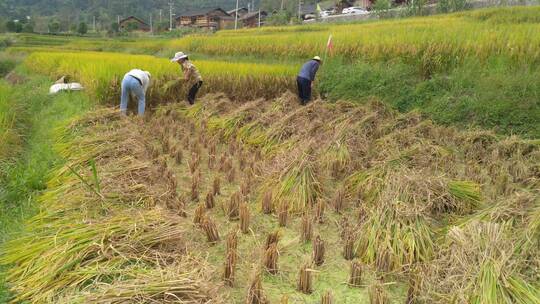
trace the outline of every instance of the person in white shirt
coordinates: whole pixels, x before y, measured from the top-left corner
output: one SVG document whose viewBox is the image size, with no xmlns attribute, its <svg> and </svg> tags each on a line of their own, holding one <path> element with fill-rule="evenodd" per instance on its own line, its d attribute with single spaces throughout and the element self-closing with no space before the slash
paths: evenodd
<svg viewBox="0 0 540 304">
<path fill-rule="evenodd" d="M 151 75 L 148 71 L 144 71 L 139 69 L 134 69 L 125 74 L 121 86 L 121 99 L 120 110 L 122 114 L 126 115 L 128 103 L 131 98 L 136 98 L 138 103 L 138 115 L 143 117 L 145 110 L 145 95 L 150 83 L 150 79 Z"/>
</svg>

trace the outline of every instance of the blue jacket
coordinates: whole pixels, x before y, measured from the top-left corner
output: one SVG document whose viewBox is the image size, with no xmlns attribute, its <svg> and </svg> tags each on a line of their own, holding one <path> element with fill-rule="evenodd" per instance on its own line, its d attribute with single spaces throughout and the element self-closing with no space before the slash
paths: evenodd
<svg viewBox="0 0 540 304">
<path fill-rule="evenodd" d="M 299 77 L 307 79 L 314 82 L 316 74 L 319 68 L 320 64 L 318 61 L 314 60 L 310 60 L 304 64 L 298 76 Z"/>
</svg>

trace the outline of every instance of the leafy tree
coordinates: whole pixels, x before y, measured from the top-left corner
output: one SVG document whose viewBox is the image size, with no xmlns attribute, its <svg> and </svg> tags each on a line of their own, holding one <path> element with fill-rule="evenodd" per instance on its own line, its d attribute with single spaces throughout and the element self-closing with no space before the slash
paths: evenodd
<svg viewBox="0 0 540 304">
<path fill-rule="evenodd" d="M 385 18 L 389 17 L 389 10 L 391 9 L 392 5 L 392 1 L 390 0 L 376 0 L 372 8 L 375 14 L 380 18 Z"/>
<path fill-rule="evenodd" d="M 406 11 L 405 9 L 405 14 L 409 16 L 417 16 L 424 15 L 425 13 L 425 6 L 427 2 L 427 0 L 410 0 L 407 4 Z"/>
<path fill-rule="evenodd" d="M 61 28 L 60 22 L 56 20 L 52 20 L 48 25 L 48 29 L 50 33 L 59 33 Z"/>
<path fill-rule="evenodd" d="M 22 32 L 29 33 L 33 33 L 34 31 L 34 24 L 31 22 L 29 22 L 25 24 L 22 29 Z"/>
<path fill-rule="evenodd" d="M 80 24 L 79 22 L 79 25 L 77 29 L 77 32 L 82 35 L 84 35 L 88 32 L 88 28 L 86 23 L 85 22 L 81 22 Z"/>
<path fill-rule="evenodd" d="M 116 22 L 114 22 L 112 23 L 110 28 L 112 32 L 117 33 L 119 32 L 119 24 Z"/>
<path fill-rule="evenodd" d="M 16 30 L 16 23 L 14 21 L 10 20 L 11 21 L 6 22 L 6 28 L 8 32 L 15 32 Z"/>
<path fill-rule="evenodd" d="M 163 22 L 158 22 L 155 24 L 157 31 L 161 32 L 166 31 L 168 31 L 170 25 L 169 21 L 161 21 Z"/>
<path fill-rule="evenodd" d="M 285 11 L 280 11 L 272 15 L 266 19 L 266 24 L 273 25 L 284 25 L 289 23 L 293 15 L 289 12 L 284 10 Z"/>
<path fill-rule="evenodd" d="M 23 28 L 22 22 L 16 21 L 11 20 L 6 23 L 6 28 L 8 32 L 14 32 L 18 33 L 22 32 Z"/>
</svg>

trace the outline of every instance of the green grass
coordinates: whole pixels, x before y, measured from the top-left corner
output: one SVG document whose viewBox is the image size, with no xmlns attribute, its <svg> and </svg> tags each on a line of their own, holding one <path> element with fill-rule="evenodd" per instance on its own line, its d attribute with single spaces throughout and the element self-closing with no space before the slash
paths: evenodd
<svg viewBox="0 0 540 304">
<path fill-rule="evenodd" d="M 321 69 L 319 91 L 331 100 L 345 99 L 360 102 L 373 98 L 379 98 L 402 112 L 417 110 L 441 124 L 465 127 L 472 126 L 490 129 L 503 134 L 518 134 L 531 138 L 540 138 L 540 71 L 526 65 L 514 65 L 504 59 L 495 58 L 484 65 L 473 59 L 462 65 L 447 72 L 437 72 L 427 78 L 415 66 L 400 61 L 372 63 L 361 61 L 351 64 L 338 59 L 329 62 Z"/>
<path fill-rule="evenodd" d="M 53 97 L 47 94 L 50 82 L 47 78 L 34 76 L 24 85 L 13 87 L 10 97 L 10 105 L 17 106 L 16 118 L 20 133 L 24 139 L 21 147 L 22 151 L 9 160 L 0 160 L 0 246 L 14 234 L 22 229 L 22 221 L 34 213 L 34 198 L 36 194 L 45 189 L 48 173 L 62 163 L 62 159 L 53 151 L 57 129 L 64 128 L 71 119 L 90 108 L 91 103 L 85 95 L 79 93 L 61 94 Z M 0 268 L 0 303 L 8 300 L 8 293 L 5 285 L 3 272 Z"/>
</svg>

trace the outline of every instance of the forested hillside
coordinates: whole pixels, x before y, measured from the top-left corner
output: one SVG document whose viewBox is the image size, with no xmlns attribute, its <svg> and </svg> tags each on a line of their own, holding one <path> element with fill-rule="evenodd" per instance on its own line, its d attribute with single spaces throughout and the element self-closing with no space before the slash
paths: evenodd
<svg viewBox="0 0 540 304">
<path fill-rule="evenodd" d="M 109 18 L 114 19 L 118 15 L 124 16 L 131 15 L 145 15 L 152 11 L 165 10 L 169 8 L 168 3 L 172 1 L 176 12 L 180 12 L 195 9 L 211 7 L 221 7 L 227 9 L 235 8 L 236 0 L 199 0 L 195 1 L 187 0 L 156 0 L 148 1 L 126 0 L 4 0 L 0 2 L 0 15 L 4 17 L 19 18 L 32 15 L 43 16 L 65 16 L 94 15 L 98 16 L 104 19 Z M 281 0 L 240 0 L 240 5 L 247 7 L 249 2 L 257 8 L 260 6 L 266 9 L 276 8 L 281 6 Z M 296 5 L 296 1 L 286 0 L 284 2 L 285 7 Z M 303 2 L 309 3 L 313 1 L 308 0 Z"/>
<path fill-rule="evenodd" d="M 228 10 L 234 8 L 237 0 L 154 0 L 148 1 L 126 0 L 1 0 L 0 5 L 0 20 L 3 25 L 6 21 L 15 19 L 24 20 L 29 17 L 38 31 L 46 31 L 47 24 L 53 20 L 58 22 L 62 30 L 69 30 L 71 26 L 84 22 L 91 24 L 95 18 L 98 30 L 105 30 L 109 28 L 111 23 L 117 21 L 118 17 L 122 18 L 133 15 L 137 16 L 147 21 L 152 14 L 154 21 L 168 23 L 169 11 L 169 2 L 173 2 L 173 13 L 178 14 L 203 8 L 218 7 Z M 256 9 L 273 10 L 281 7 L 282 3 L 284 8 L 295 12 L 297 5 L 297 1 L 289 0 L 240 0 L 238 4 L 242 7 L 252 6 Z M 314 0 L 304 0 L 305 4 L 317 2 Z"/>
</svg>

